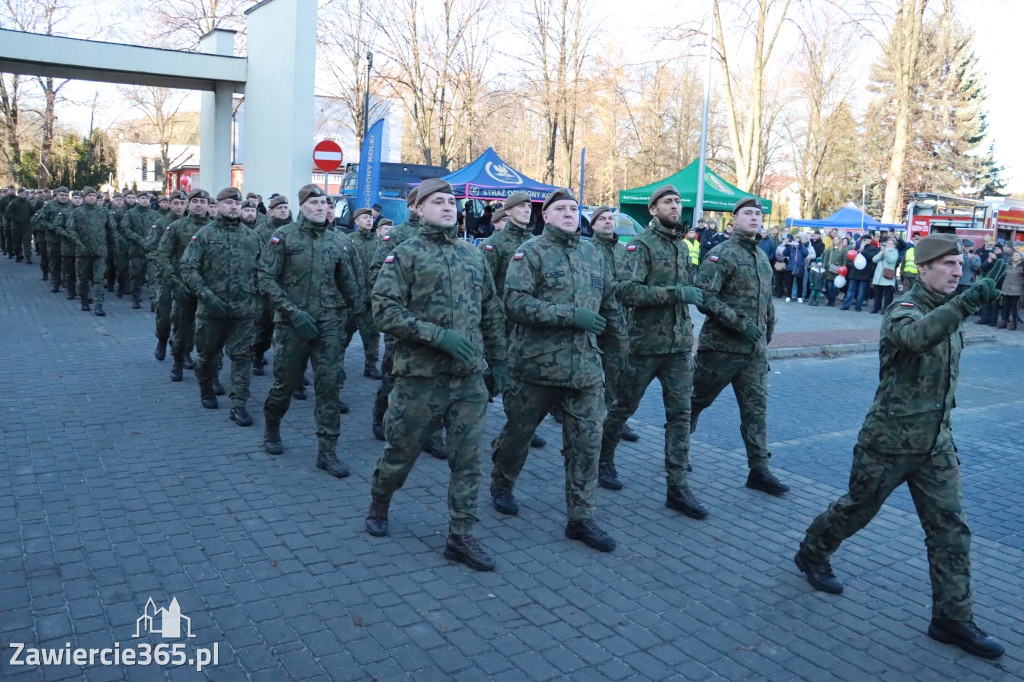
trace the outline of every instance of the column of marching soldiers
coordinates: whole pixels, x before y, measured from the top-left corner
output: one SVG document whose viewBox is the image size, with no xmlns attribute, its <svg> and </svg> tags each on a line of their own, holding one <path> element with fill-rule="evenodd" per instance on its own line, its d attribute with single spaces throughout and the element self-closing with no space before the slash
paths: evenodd
<svg viewBox="0 0 1024 682">
<path fill-rule="evenodd" d="M 554 190 L 542 202 L 543 231 L 533 236 L 531 196 L 514 192 L 493 215 L 495 233 L 476 247 L 458 237 L 457 200 L 449 183 L 433 178 L 409 191 L 409 221 L 393 227 L 369 209 L 357 209 L 351 235 L 335 229 L 331 201 L 317 184 L 300 188 L 294 211 L 287 197 L 274 194 L 261 214 L 259 197 L 228 187 L 213 196 L 201 189 L 159 197 L 129 191 L 107 199 L 88 186 L 78 192 L 5 190 L 0 198 L 1 244 L 8 259 L 32 264 L 33 234 L 44 280 L 100 317 L 106 291 L 131 296 L 133 309 L 141 308 L 143 286 L 149 278 L 159 361 L 172 354 L 171 382 L 193 368 L 203 408 L 217 409 L 217 395 L 229 394 L 232 422 L 252 426 L 247 407 L 251 375 L 264 375 L 265 355 L 273 345 L 273 383 L 265 399 L 263 449 L 274 457 L 285 452 L 280 427 L 293 398 L 305 399 L 306 369 L 311 365 L 318 468 L 340 479 L 351 472 L 338 455 L 344 354 L 356 331 L 363 341 L 366 376 L 381 381 L 372 410 L 372 431 L 384 444 L 372 476 L 366 531 L 375 537 L 388 534 L 390 504 L 424 449 L 449 463 L 449 530 L 443 556 L 479 571 L 493 570 L 495 561 L 475 537 L 481 441 L 488 402 L 500 397 L 507 422 L 492 443 L 491 501 L 500 514 L 519 515 L 514 491 L 531 446 L 544 446 L 535 431 L 549 413 L 562 424 L 568 538 L 609 553 L 617 542 L 595 522 L 596 488 L 622 489 L 614 457 L 621 439 L 638 440 L 626 424 L 655 378 L 661 384 L 664 407 L 665 507 L 700 520 L 710 514 L 688 483 L 690 438 L 699 416 L 728 385 L 734 387 L 749 470 L 745 486 L 779 497 L 790 489 L 770 471 L 766 432 L 768 347 L 775 329 L 771 265 L 756 244 L 763 217 L 758 198 L 744 197 L 733 207 L 734 233 L 700 260 L 684 239 L 680 193 L 667 184 L 651 193 L 649 228 L 623 245 L 615 235 L 612 208 L 592 212 L 593 240 L 581 240 L 578 202 L 569 189 Z M 928 539 L 934 614 L 927 634 L 980 656 L 998 657 L 1004 647 L 971 620 L 969 531 L 964 520 L 949 418 L 962 340 L 961 319 L 998 296 L 995 275 L 957 295 L 963 246 L 954 235 L 933 235 L 919 243 L 920 284 L 887 309 L 882 331 L 882 381 L 855 451 L 850 490 L 812 523 L 794 561 L 816 590 L 838 594 L 844 589 L 828 561 L 841 542 L 866 524 L 897 485 L 910 484 Z M 689 305 L 696 305 L 706 316 L 695 353 Z M 217 380 L 225 354 L 232 361 L 228 391 Z M 936 381 L 917 381 L 926 364 Z M 380 333 L 386 350 L 377 368 Z"/>
</svg>

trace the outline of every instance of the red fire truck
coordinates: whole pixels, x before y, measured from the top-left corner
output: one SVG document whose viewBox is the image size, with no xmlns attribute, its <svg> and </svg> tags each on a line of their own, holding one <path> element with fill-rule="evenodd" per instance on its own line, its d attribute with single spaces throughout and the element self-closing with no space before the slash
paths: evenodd
<svg viewBox="0 0 1024 682">
<path fill-rule="evenodd" d="M 910 233 L 922 236 L 932 233 L 954 233 L 964 239 L 971 240 L 980 248 L 987 238 L 991 243 L 1001 238 L 1011 245 L 1024 243 L 1024 201 L 999 197 L 987 197 L 983 200 L 974 200 L 956 196 L 930 193 L 916 193 L 907 208 L 907 223 Z"/>
</svg>

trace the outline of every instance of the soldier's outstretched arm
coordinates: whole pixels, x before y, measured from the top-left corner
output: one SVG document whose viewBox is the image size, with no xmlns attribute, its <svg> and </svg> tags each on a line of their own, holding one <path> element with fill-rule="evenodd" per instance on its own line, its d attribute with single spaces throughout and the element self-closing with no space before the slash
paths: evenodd
<svg viewBox="0 0 1024 682">
<path fill-rule="evenodd" d="M 709 256 L 700 264 L 695 279 L 695 285 L 703 291 L 703 302 L 698 307 L 701 312 L 710 317 L 714 317 L 718 322 L 738 333 L 743 333 L 748 323 L 744 316 L 739 314 L 730 306 L 722 302 L 719 296 L 725 278 L 731 274 L 729 265 L 722 259 L 712 261 Z"/>
<path fill-rule="evenodd" d="M 960 299 L 957 297 L 925 314 L 913 302 L 904 301 L 892 311 L 883 328 L 883 334 L 901 349 L 913 353 L 924 353 L 946 340 L 959 329 L 964 319 L 971 313 Z"/>
<path fill-rule="evenodd" d="M 516 323 L 532 326 L 573 327 L 573 306 L 566 304 L 556 304 L 536 297 L 536 274 L 540 266 L 531 262 L 532 255 L 517 251 L 509 265 L 506 277 L 504 292 L 505 311 L 509 319 Z"/>
<path fill-rule="evenodd" d="M 628 280 L 621 283 L 619 287 L 619 297 L 623 304 L 634 308 L 655 307 L 668 305 L 674 302 L 675 298 L 671 287 L 661 286 L 654 286 L 646 284 L 651 265 L 651 256 L 649 250 L 643 243 L 630 243 L 627 247 L 627 258 L 631 263 L 631 274 Z"/>
<path fill-rule="evenodd" d="M 426 344 L 431 344 L 445 331 L 441 327 L 417 317 L 408 307 L 410 292 L 410 285 L 404 262 L 409 256 L 400 252 L 395 252 L 388 255 L 375 282 L 371 297 L 374 321 L 382 331 L 402 339 L 419 341 Z"/>
<path fill-rule="evenodd" d="M 506 318 L 503 305 L 497 293 L 492 274 L 485 258 L 484 263 L 484 279 L 482 295 L 481 328 L 485 348 L 484 354 L 489 366 L 506 361 L 506 349 L 505 322 Z"/>
</svg>

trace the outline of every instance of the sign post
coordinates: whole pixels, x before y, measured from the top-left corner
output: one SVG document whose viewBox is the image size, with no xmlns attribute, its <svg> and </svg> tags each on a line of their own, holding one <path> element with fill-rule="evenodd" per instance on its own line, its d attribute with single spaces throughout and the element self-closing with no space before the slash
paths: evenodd
<svg viewBox="0 0 1024 682">
<path fill-rule="evenodd" d="M 313 158 L 314 164 L 325 173 L 324 186 L 325 194 L 329 194 L 328 185 L 329 173 L 335 170 L 341 166 L 343 158 L 343 153 L 341 147 L 335 142 L 331 140 L 323 140 L 314 147 Z"/>
</svg>

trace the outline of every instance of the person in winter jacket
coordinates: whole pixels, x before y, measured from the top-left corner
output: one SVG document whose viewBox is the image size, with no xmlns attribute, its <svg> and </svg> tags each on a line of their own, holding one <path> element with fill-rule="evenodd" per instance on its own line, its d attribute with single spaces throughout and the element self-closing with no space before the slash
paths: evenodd
<svg viewBox="0 0 1024 682">
<path fill-rule="evenodd" d="M 885 243 L 885 250 L 880 251 L 873 256 L 872 260 L 875 264 L 875 269 L 872 279 L 872 285 L 874 289 L 874 304 L 871 312 L 876 315 L 889 306 L 892 302 L 896 287 L 895 269 L 899 259 L 899 252 L 895 240 L 890 238 Z M 886 277 L 887 270 L 892 272 L 893 277 Z"/>
</svg>

